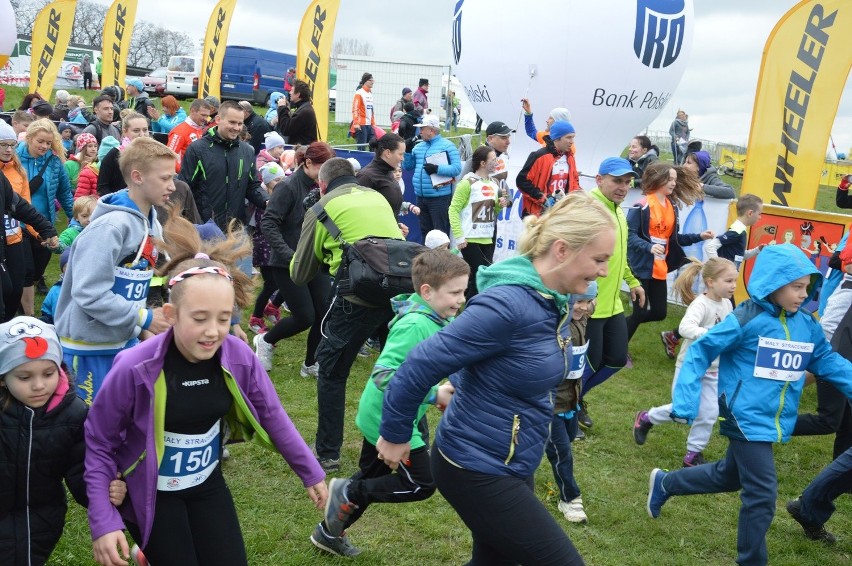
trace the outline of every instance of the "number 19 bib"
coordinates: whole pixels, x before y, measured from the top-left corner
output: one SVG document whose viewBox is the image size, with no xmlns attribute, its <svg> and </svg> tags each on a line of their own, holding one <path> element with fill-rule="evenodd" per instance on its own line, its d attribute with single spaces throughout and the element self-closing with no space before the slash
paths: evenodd
<svg viewBox="0 0 852 566">
<path fill-rule="evenodd" d="M 220 423 L 218 419 L 206 433 L 198 435 L 189 435 L 164 432 L 164 454 L 159 468 L 157 488 L 160 491 L 178 491 L 201 484 L 207 479 L 214 470 L 219 461 L 220 445 Z"/>
<path fill-rule="evenodd" d="M 781 381 L 796 381 L 801 378 L 808 364 L 814 348 L 814 343 L 797 342 L 779 339 L 760 337 L 759 340 L 754 369 L 754 376 L 756 377 Z"/>
</svg>

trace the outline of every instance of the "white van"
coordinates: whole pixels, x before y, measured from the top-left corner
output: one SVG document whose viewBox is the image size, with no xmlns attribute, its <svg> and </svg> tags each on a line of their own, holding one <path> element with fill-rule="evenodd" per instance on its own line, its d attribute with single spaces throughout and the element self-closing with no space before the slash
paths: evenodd
<svg viewBox="0 0 852 566">
<path fill-rule="evenodd" d="M 201 67 L 201 57 L 182 55 L 178 55 L 170 57 L 166 75 L 166 93 L 174 96 L 179 99 L 189 98 L 193 98 L 197 97 Z"/>
</svg>

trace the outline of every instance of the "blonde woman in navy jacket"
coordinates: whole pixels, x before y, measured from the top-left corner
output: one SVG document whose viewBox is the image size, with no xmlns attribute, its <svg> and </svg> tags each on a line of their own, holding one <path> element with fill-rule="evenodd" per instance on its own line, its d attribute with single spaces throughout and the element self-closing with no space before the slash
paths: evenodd
<svg viewBox="0 0 852 566">
<path fill-rule="evenodd" d="M 585 292 L 592 281 L 606 274 L 615 243 L 615 225 L 611 214 L 596 200 L 581 191 L 566 196 L 546 215 L 527 217 L 525 234 L 520 245 L 521 255 L 480 269 L 478 276 L 479 293 L 453 323 L 414 348 L 396 374 L 385 395 L 377 451 L 392 469 L 404 462 L 410 449 L 411 424 L 429 388 L 449 374 L 456 391 L 437 430 L 431 458 L 435 484 L 472 532 L 473 544 L 471 565 L 524 564 L 581 565 L 583 560 L 561 527 L 533 492 L 535 470 L 540 466 L 552 418 L 554 389 L 571 370 L 570 307 L 568 294 Z"/>
</svg>

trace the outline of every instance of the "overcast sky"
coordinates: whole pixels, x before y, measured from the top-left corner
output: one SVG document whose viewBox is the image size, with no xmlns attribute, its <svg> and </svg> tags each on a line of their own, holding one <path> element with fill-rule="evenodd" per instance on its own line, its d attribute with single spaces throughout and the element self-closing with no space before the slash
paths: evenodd
<svg viewBox="0 0 852 566">
<path fill-rule="evenodd" d="M 676 92 L 660 116 L 649 128 L 667 131 L 677 109 L 682 107 L 689 115 L 694 137 L 746 145 L 762 50 L 771 29 L 798 0 L 695 0 L 695 36 L 689 66 Z M 342 0 L 335 32 L 335 37 L 354 37 L 371 43 L 377 59 L 451 64 L 451 23 L 454 0 L 430 0 L 414 3 L 404 3 L 393 0 Z M 295 53 L 296 34 L 308 0 L 239 0 L 231 24 L 228 43 Z M 205 27 L 216 0 L 140 0 L 137 17 L 191 35 L 194 39 L 203 37 Z M 839 152 L 849 152 L 852 145 L 852 86 L 847 84 L 833 131 L 834 140 Z M 494 44 L 495 57 L 499 57 L 500 42 L 498 33 L 494 39 L 482 38 Z M 517 33 L 529 35 L 529 41 L 543 41 L 520 28 Z M 512 33 L 511 22 L 500 34 Z M 110 0 L 94 0 L 107 5 Z M 840 40 L 848 41 L 848 36 L 838 36 Z M 848 77 L 837 77 L 844 83 Z M 548 26 L 543 20 L 541 30 Z"/>
</svg>

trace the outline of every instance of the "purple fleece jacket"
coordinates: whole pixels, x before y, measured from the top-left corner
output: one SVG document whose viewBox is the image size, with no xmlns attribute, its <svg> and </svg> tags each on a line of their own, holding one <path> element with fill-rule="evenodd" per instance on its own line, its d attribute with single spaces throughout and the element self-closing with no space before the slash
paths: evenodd
<svg viewBox="0 0 852 566">
<path fill-rule="evenodd" d="M 147 544 L 154 518 L 158 466 L 154 434 L 154 384 L 161 372 L 166 351 L 173 338 L 173 330 L 169 331 L 119 353 L 90 410 L 85 425 L 86 454 L 85 459 L 85 478 L 89 500 L 88 515 L 93 541 L 106 533 L 125 529 L 123 518 L 138 525 L 143 533 L 142 548 Z M 290 466 L 307 487 L 320 483 L 326 475 L 283 408 L 271 381 L 251 349 L 239 339 L 229 335 L 221 346 L 220 355 L 222 368 L 232 375 L 248 408 Z M 126 478 L 128 495 L 119 511 L 108 500 L 109 482 L 116 477 L 116 471 L 127 471 L 144 451 L 146 455 Z"/>
</svg>

